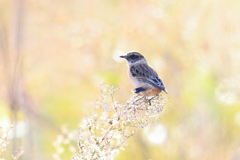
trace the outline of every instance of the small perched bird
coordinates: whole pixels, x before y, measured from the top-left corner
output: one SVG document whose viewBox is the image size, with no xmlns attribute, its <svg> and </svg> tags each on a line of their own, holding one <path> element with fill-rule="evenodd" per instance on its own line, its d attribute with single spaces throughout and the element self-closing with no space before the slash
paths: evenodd
<svg viewBox="0 0 240 160">
<path fill-rule="evenodd" d="M 128 75 L 132 84 L 136 87 L 133 91 L 134 93 L 138 93 L 142 92 L 147 96 L 156 96 L 162 91 L 164 91 L 167 95 L 167 92 L 162 81 L 159 77 L 155 70 L 151 67 L 148 64 L 146 60 L 143 55 L 137 52 L 130 52 L 126 54 L 128 55 L 122 56 L 119 57 L 124 58 L 127 60 L 128 64 Z"/>
</svg>

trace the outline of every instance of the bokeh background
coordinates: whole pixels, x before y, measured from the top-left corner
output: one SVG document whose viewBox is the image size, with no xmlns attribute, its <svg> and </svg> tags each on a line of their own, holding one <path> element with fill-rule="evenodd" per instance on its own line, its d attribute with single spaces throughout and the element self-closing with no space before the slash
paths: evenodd
<svg viewBox="0 0 240 160">
<path fill-rule="evenodd" d="M 5 156 L 10 158 L 12 152 L 19 146 L 24 146 L 24 154 L 20 159 L 38 160 L 43 159 L 53 159 L 52 154 L 56 152 L 52 144 L 60 132 L 61 125 L 65 125 L 72 129 L 77 129 L 82 119 L 88 115 L 91 109 L 89 100 L 98 98 L 100 94 L 100 84 L 104 83 L 111 84 L 120 88 L 115 95 L 116 100 L 123 104 L 132 95 L 130 91 L 133 87 L 128 79 L 126 72 L 126 62 L 119 58 L 119 56 L 133 50 L 143 53 L 150 65 L 154 67 L 163 80 L 168 92 L 168 104 L 162 113 L 160 120 L 150 128 L 141 130 L 138 134 L 131 138 L 124 150 L 119 153 L 116 160 L 129 160 L 133 159 L 144 160 L 148 159 L 157 160 L 236 160 L 240 159 L 240 39 L 240 1 L 234 0 L 116 0 L 39 0 L 0 0 L 0 124 L 11 120 L 15 127 L 15 140 L 11 142 Z M 65 153 L 65 159 L 71 159 L 72 153 Z"/>
</svg>

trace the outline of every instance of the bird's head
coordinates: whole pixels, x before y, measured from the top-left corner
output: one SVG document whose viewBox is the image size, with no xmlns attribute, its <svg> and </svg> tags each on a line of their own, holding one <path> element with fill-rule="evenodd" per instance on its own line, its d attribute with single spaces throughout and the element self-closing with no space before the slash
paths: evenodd
<svg viewBox="0 0 240 160">
<path fill-rule="evenodd" d="M 125 58 L 128 62 L 129 64 L 133 64 L 141 62 L 146 62 L 146 60 L 143 55 L 138 52 L 132 51 L 134 52 L 130 52 L 126 54 L 128 55 L 120 56 L 121 58 Z"/>
</svg>

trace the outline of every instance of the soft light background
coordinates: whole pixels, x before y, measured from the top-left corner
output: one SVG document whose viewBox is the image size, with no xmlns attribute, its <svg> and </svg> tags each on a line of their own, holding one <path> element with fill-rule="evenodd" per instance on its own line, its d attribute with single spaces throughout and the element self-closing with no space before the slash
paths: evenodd
<svg viewBox="0 0 240 160">
<path fill-rule="evenodd" d="M 103 82 L 114 85 L 120 88 L 114 98 L 123 104 L 132 94 L 129 90 L 133 88 L 126 74 L 126 62 L 121 60 L 119 56 L 133 50 L 143 53 L 150 65 L 154 67 L 163 80 L 168 91 L 169 104 L 165 109 L 159 121 L 155 125 L 140 132 L 130 139 L 125 149 L 118 154 L 117 160 L 129 160 L 133 159 L 144 160 L 150 159 L 155 160 L 236 160 L 240 159 L 240 29 L 240 1 L 217 0 L 96 0 L 0 0 L 0 120 L 2 124 L 12 117 L 17 118 L 17 141 L 10 144 L 24 147 L 24 154 L 21 159 L 53 159 L 52 155 L 55 151 L 52 144 L 59 132 L 59 128 L 64 124 L 75 130 L 83 118 L 89 114 L 90 110 L 89 100 L 98 98 L 100 91 L 100 86 Z M 10 146 L 5 157 L 10 157 L 14 147 Z M 65 159 L 71 159 L 72 153 L 65 153 Z M 10 110 L 18 110 L 17 115 Z"/>
</svg>

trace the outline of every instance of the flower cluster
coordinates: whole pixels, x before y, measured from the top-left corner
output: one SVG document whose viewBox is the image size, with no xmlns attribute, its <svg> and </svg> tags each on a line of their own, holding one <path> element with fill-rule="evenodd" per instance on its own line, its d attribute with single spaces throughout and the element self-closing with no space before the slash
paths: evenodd
<svg viewBox="0 0 240 160">
<path fill-rule="evenodd" d="M 0 160 L 3 160 L 3 154 L 6 149 L 6 148 L 9 143 L 7 138 L 8 132 L 9 132 L 12 127 L 13 129 L 13 126 L 9 126 L 9 127 L 5 129 L 1 126 L 0 127 L 1 134 L 0 141 Z"/>
<path fill-rule="evenodd" d="M 150 125 L 158 119 L 163 108 L 167 101 L 162 95 L 157 96 L 150 99 L 141 94 L 135 95 L 128 100 L 126 104 L 122 105 L 114 100 L 113 95 L 116 90 L 113 86 L 102 85 L 101 94 L 100 98 L 96 102 L 92 102 L 93 109 L 91 115 L 85 118 L 79 129 L 78 144 L 79 152 L 73 158 L 73 160 L 88 160 L 92 159 L 105 160 L 112 160 L 116 156 L 120 149 L 124 149 L 124 146 L 129 138 L 135 134 L 138 129 L 143 128 Z"/>
<path fill-rule="evenodd" d="M 69 130 L 65 125 L 61 127 L 61 132 L 62 134 L 57 136 L 57 138 L 53 143 L 54 148 L 55 146 L 56 151 L 57 152 L 53 154 L 53 159 L 58 160 L 62 160 L 61 155 L 66 152 L 70 152 L 74 154 L 75 153 L 77 149 L 76 148 L 72 143 L 76 141 L 77 133 L 77 131 L 75 130 Z"/>
<path fill-rule="evenodd" d="M 10 125 L 6 127 L 0 126 L 0 160 L 5 160 L 3 155 L 7 148 L 8 143 L 9 145 L 8 136 L 9 132 L 13 127 L 13 125 Z M 19 151 L 15 151 L 15 152 L 12 156 L 13 159 L 16 160 L 23 154 L 23 150 L 21 147 Z"/>
</svg>

